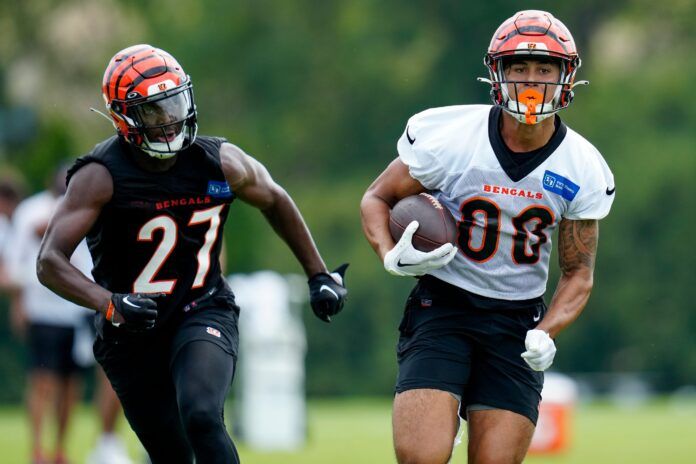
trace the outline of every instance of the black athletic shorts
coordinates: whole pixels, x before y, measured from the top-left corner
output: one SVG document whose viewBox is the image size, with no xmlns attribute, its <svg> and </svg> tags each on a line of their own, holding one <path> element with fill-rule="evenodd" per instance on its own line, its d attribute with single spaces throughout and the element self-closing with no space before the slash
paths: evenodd
<svg viewBox="0 0 696 464">
<path fill-rule="evenodd" d="M 131 356 L 138 356 L 139 362 L 132 365 L 143 365 L 144 372 L 132 372 L 128 375 L 148 375 L 147 365 L 154 366 L 170 366 L 180 349 L 189 342 L 201 340 L 215 344 L 236 358 L 238 352 L 239 340 L 237 327 L 239 310 L 235 305 L 233 308 L 207 308 L 187 313 L 175 327 L 150 333 L 146 332 L 140 336 L 130 337 L 114 340 L 104 340 L 101 336 L 96 338 L 94 350 L 96 360 L 106 368 L 111 363 L 127 362 Z"/>
<path fill-rule="evenodd" d="M 520 356 L 525 350 L 524 343 L 527 331 L 534 328 L 547 310 L 542 298 L 520 301 L 507 301 L 488 298 L 471 293 L 430 276 L 423 276 L 409 295 L 403 318 L 399 327 L 400 335 L 397 350 L 399 369 L 396 387 L 397 393 L 412 389 L 427 388 L 442 390 L 461 396 L 460 416 L 466 419 L 466 406 L 478 404 L 508 410 L 524 415 L 536 425 L 544 373 L 533 371 Z"/>
<path fill-rule="evenodd" d="M 169 369 L 180 349 L 189 342 L 203 340 L 217 345 L 236 359 L 239 345 L 238 326 L 239 309 L 231 291 L 223 290 L 197 309 L 170 318 L 168 326 L 161 329 L 155 329 L 134 335 L 123 333 L 124 337 L 110 336 L 105 339 L 101 336 L 97 336 L 94 346 L 95 358 L 104 369 L 115 390 L 119 393 L 119 387 L 126 389 L 138 383 L 153 385 L 158 382 L 157 376 L 164 376 L 163 382 L 170 382 Z M 108 334 L 117 335 L 117 331 L 109 329 Z"/>
<path fill-rule="evenodd" d="M 75 331 L 73 327 L 65 327 L 34 323 L 31 323 L 28 328 L 29 366 L 30 370 L 46 370 L 61 376 L 68 376 L 83 369 L 75 363 L 73 356 L 73 348 L 75 337 Z"/>
</svg>

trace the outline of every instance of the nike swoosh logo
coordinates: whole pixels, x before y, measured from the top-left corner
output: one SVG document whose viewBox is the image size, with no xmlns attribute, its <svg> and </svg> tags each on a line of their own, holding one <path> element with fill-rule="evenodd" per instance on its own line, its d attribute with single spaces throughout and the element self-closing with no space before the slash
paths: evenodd
<svg viewBox="0 0 696 464">
<path fill-rule="evenodd" d="M 615 187 L 611 189 L 607 188 L 606 190 L 606 194 L 608 195 L 610 195 L 614 194 L 615 190 Z"/>
<path fill-rule="evenodd" d="M 400 259 L 397 263 L 397 266 L 400 267 L 407 267 L 416 265 L 418 263 L 402 263 Z"/>
<path fill-rule="evenodd" d="M 122 299 L 123 302 L 128 305 L 137 308 L 139 308 L 139 306 L 135 304 L 134 304 L 128 300 L 128 296 L 124 296 Z"/>
<path fill-rule="evenodd" d="M 335 291 L 331 288 L 325 284 L 321 286 L 319 290 L 320 292 L 327 291 L 333 295 L 338 301 L 339 297 Z"/>
<path fill-rule="evenodd" d="M 414 144 L 416 139 L 411 137 L 409 133 L 409 128 L 407 125 L 406 134 L 407 139 L 412 146 Z"/>
<path fill-rule="evenodd" d="M 540 320 L 541 316 L 541 310 L 537 309 L 535 316 L 533 316 L 533 320 L 534 322 L 538 322 Z"/>
</svg>

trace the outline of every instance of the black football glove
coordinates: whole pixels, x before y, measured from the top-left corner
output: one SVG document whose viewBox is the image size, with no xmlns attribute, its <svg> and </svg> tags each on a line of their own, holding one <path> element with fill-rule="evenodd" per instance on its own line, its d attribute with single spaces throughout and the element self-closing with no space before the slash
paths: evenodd
<svg viewBox="0 0 696 464">
<path fill-rule="evenodd" d="M 153 328 L 155 324 L 157 315 L 157 303 L 153 300 L 159 297 L 164 296 L 164 294 L 151 294 L 129 293 L 127 294 L 117 293 L 112 294 L 110 305 L 106 314 L 107 319 L 116 327 L 122 327 L 127 330 L 133 332 L 141 332 Z M 122 322 L 117 322 L 115 319 L 122 319 Z M 120 318 L 115 315 L 120 315 Z"/>
<path fill-rule="evenodd" d="M 345 286 L 345 273 L 349 264 L 345 263 L 330 273 L 320 273 L 316 274 L 309 279 L 310 304 L 315 315 L 323 321 L 329 323 L 332 317 L 342 310 L 348 292 Z"/>
</svg>

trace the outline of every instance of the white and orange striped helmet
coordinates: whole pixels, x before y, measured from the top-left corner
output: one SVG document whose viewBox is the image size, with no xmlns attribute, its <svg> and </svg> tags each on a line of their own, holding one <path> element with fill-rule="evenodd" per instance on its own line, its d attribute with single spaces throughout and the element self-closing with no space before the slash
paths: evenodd
<svg viewBox="0 0 696 464">
<path fill-rule="evenodd" d="M 581 63 L 573 37 L 565 25 L 550 13 L 538 10 L 525 10 L 517 13 L 502 23 L 493 36 L 484 59 L 485 64 L 489 71 L 490 79 L 478 79 L 490 84 L 493 103 L 500 106 L 521 122 L 535 124 L 568 106 L 573 98 L 573 87 L 580 84 L 587 84 L 587 80 L 574 83 L 575 75 Z M 545 83 L 543 99 L 527 106 L 517 93 L 517 84 L 529 84 L 523 81 L 507 81 L 504 72 L 504 62 L 512 58 L 533 58 L 557 61 L 560 66 L 560 82 Z M 551 86 L 554 90 L 553 99 L 547 104 L 547 91 Z M 513 94 L 508 89 L 508 84 L 512 84 Z"/>
</svg>

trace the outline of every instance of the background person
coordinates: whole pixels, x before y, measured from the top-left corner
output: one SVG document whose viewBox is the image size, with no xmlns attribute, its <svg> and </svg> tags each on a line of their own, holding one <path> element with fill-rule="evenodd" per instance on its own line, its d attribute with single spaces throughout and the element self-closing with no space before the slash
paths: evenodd
<svg viewBox="0 0 696 464">
<path fill-rule="evenodd" d="M 13 173 L 6 173 L 4 172 L 0 174 L 0 291 L 5 292 L 11 296 L 16 289 L 12 283 L 5 266 L 3 253 L 7 242 L 11 234 L 11 222 L 14 211 L 24 196 L 24 187 L 20 175 Z"/>
<path fill-rule="evenodd" d="M 66 167 L 61 167 L 55 172 L 47 189 L 28 198 L 20 203 L 13 216 L 12 227 L 4 248 L 4 259 L 16 296 L 11 303 L 11 325 L 16 335 L 26 339 L 29 352 L 27 404 L 31 434 L 31 453 L 34 464 L 66 463 L 65 447 L 70 418 L 81 391 L 81 375 L 84 368 L 74 357 L 77 328 L 87 314 L 87 310 L 52 293 L 37 280 L 35 269 L 40 243 L 54 209 L 65 190 Z M 92 264 L 86 244 L 82 242 L 71 257 L 71 263 L 83 273 L 89 273 Z M 56 429 L 54 448 L 50 454 L 44 440 L 46 419 L 55 413 Z"/>
</svg>

